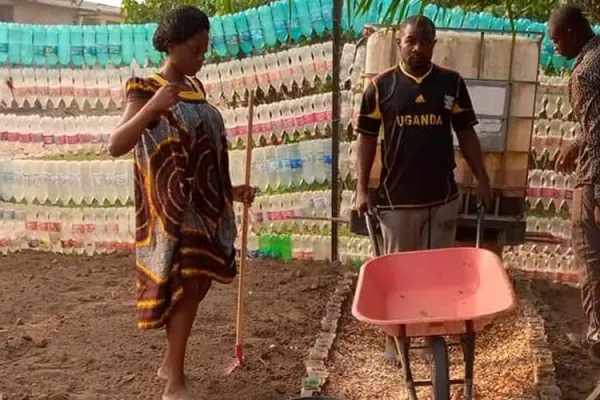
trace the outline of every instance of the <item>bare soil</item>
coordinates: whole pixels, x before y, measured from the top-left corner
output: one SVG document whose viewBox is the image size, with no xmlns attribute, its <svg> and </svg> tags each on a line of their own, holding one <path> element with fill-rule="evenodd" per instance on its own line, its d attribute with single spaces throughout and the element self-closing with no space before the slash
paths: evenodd
<svg viewBox="0 0 600 400">
<path fill-rule="evenodd" d="M 140 331 L 136 329 L 132 255 L 104 255 L 90 258 L 26 252 L 0 258 L 0 397 L 4 400 L 45 400 L 160 399 L 162 384 L 154 377 L 164 350 L 164 331 Z M 187 373 L 195 384 L 195 391 L 200 399 L 270 400 L 289 398 L 299 392 L 301 379 L 305 373 L 304 360 L 315 339 L 326 302 L 341 272 L 325 264 L 282 263 L 257 260 L 249 266 L 245 340 L 246 368 L 226 377 L 225 372 L 233 361 L 237 284 L 227 285 L 215 284 L 201 306 L 188 348 Z"/>
<path fill-rule="evenodd" d="M 582 343 L 587 327 L 587 323 L 582 311 L 580 290 L 569 286 L 551 283 L 544 281 L 534 281 L 533 286 L 534 291 L 539 295 L 543 302 L 541 313 L 546 322 L 546 332 L 553 351 L 557 383 L 563 393 L 563 400 L 578 400 L 585 399 L 594 389 L 596 385 L 600 383 L 600 365 L 589 357 L 586 346 Z"/>
</svg>

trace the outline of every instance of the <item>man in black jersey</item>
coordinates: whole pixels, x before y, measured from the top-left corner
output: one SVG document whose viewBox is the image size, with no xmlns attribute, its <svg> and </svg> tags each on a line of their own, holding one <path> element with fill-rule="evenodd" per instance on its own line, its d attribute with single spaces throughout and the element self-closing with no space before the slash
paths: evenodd
<svg viewBox="0 0 600 400">
<path fill-rule="evenodd" d="M 487 208 L 492 206 L 492 192 L 483 159 L 480 143 L 473 127 L 478 123 L 465 82 L 457 72 L 435 65 L 431 62 L 436 39 L 436 31 L 433 22 L 425 16 L 414 16 L 404 21 L 399 30 L 397 39 L 402 62 L 373 79 L 364 92 L 358 123 L 358 184 L 356 198 L 356 209 L 361 215 L 371 207 L 368 192 L 368 181 L 376 152 L 377 140 L 382 127 L 381 161 L 382 167 L 376 202 L 386 253 L 432 248 L 452 247 L 455 241 L 456 225 L 459 209 L 459 192 L 453 173 L 455 167 L 452 130 L 456 132 L 460 148 L 480 185 L 479 192 Z M 384 358 L 387 362 L 399 363 L 393 338 L 387 337 Z"/>
</svg>

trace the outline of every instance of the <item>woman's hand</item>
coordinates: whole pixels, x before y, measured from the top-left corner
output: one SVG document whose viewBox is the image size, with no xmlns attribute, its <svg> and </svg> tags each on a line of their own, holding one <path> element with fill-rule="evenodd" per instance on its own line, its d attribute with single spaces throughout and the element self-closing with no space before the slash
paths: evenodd
<svg viewBox="0 0 600 400">
<path fill-rule="evenodd" d="M 168 85 L 161 87 L 153 96 L 148 102 L 146 106 L 149 109 L 155 114 L 160 115 L 171 107 L 176 104 L 180 101 L 179 93 L 188 89 L 185 86 L 177 84 L 168 84 Z"/>
<path fill-rule="evenodd" d="M 236 186 L 232 188 L 232 192 L 233 200 L 237 202 L 243 203 L 250 206 L 253 202 L 257 191 L 257 188 L 245 185 L 239 185 L 241 186 Z"/>
</svg>

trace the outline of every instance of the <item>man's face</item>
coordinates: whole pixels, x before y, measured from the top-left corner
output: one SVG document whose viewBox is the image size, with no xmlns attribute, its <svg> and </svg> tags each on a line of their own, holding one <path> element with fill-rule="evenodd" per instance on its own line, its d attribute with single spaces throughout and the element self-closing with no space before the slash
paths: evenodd
<svg viewBox="0 0 600 400">
<path fill-rule="evenodd" d="M 578 42 L 576 34 L 573 30 L 559 27 L 555 24 L 550 24 L 548 31 L 549 36 L 552 41 L 557 52 L 569 60 L 575 58 L 581 50 L 580 46 L 577 45 Z"/>
<path fill-rule="evenodd" d="M 431 62 L 436 41 L 433 31 L 429 28 L 425 26 L 414 26 L 417 24 L 409 24 L 400 33 L 400 37 L 398 40 L 398 44 L 403 62 L 411 68 L 418 69 L 427 66 Z"/>
</svg>

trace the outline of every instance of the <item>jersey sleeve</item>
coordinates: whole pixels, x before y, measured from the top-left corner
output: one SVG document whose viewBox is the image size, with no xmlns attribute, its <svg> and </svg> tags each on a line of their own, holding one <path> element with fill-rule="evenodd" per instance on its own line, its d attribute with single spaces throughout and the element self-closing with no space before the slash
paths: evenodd
<svg viewBox="0 0 600 400">
<path fill-rule="evenodd" d="M 372 82 L 370 82 L 365 91 L 362 98 L 356 131 L 361 134 L 372 136 L 378 136 L 379 134 L 381 123 L 381 114 L 379 104 L 379 98 L 377 86 Z"/>
<path fill-rule="evenodd" d="M 452 124 L 454 131 L 458 133 L 478 124 L 478 122 L 466 84 L 462 77 L 459 76 L 457 93 L 452 110 Z"/>
<path fill-rule="evenodd" d="M 134 77 L 127 80 L 125 84 L 125 94 L 127 101 L 142 100 L 148 100 L 152 97 L 156 90 L 156 88 L 147 80 L 140 78 Z"/>
</svg>

